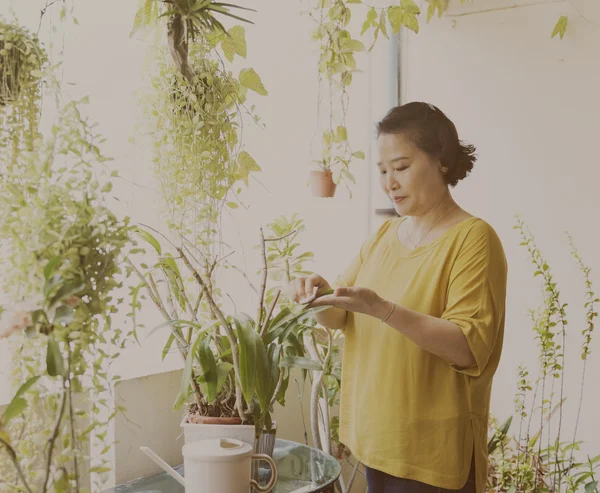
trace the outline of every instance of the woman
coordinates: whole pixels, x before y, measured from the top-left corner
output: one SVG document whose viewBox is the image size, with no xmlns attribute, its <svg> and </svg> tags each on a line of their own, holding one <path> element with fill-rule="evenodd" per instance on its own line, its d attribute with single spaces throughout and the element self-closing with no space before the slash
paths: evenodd
<svg viewBox="0 0 600 493">
<path fill-rule="evenodd" d="M 507 268 L 500 239 L 486 222 L 469 214 L 455 202 L 449 190 L 468 175 L 475 161 L 474 147 L 461 144 L 454 124 L 436 107 L 422 103 L 411 103 L 392 109 L 378 125 L 380 183 L 401 217 L 389 220 L 364 244 L 356 258 L 338 280 L 334 294 L 319 295 L 330 288 L 328 281 L 316 274 L 295 281 L 289 286 L 291 298 L 299 303 L 318 296 L 309 306 L 330 306 L 316 316 L 324 327 L 345 330 L 340 418 L 340 439 L 367 468 L 369 493 L 403 493 L 455 491 L 482 493 L 485 489 L 487 470 L 487 429 L 492 378 L 499 362 L 503 340 Z"/>
</svg>

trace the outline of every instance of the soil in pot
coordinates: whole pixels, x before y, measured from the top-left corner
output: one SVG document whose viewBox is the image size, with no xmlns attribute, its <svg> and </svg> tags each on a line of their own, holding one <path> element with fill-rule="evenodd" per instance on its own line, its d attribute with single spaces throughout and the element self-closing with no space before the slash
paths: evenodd
<svg viewBox="0 0 600 493">
<path fill-rule="evenodd" d="M 233 396 L 226 402 L 219 402 L 215 405 L 199 405 L 196 403 L 191 404 L 185 418 L 185 422 L 197 424 L 211 424 L 234 425 L 239 425 L 243 423 L 235 410 L 235 396 Z M 253 425 L 253 421 L 251 418 L 243 424 L 249 425 Z"/>
<path fill-rule="evenodd" d="M 316 197 L 326 198 L 330 198 L 334 197 L 337 186 L 333 180 L 333 175 L 331 171 L 314 170 L 310 172 L 310 180 L 312 195 Z"/>
</svg>

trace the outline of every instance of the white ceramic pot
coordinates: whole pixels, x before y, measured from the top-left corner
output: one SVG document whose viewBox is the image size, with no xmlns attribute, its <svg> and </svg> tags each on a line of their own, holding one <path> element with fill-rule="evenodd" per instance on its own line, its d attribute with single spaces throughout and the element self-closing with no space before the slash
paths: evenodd
<svg viewBox="0 0 600 493">
<path fill-rule="evenodd" d="M 246 443 L 232 439 L 220 439 L 216 438 L 186 444 L 183 449 L 186 493 L 249 493 L 250 487 L 259 492 L 269 492 L 275 484 L 277 479 L 277 472 L 275 463 L 269 456 L 262 454 L 253 454 L 253 447 Z M 261 486 L 251 478 L 252 460 L 264 461 L 269 464 L 272 472 L 271 479 L 267 485 Z"/>
<path fill-rule="evenodd" d="M 205 424 L 187 423 L 184 418 L 181 424 L 184 434 L 184 438 L 185 444 L 196 442 L 202 440 L 213 438 L 228 438 L 235 439 L 255 447 L 255 427 L 252 425 L 232 425 L 210 424 Z"/>
</svg>

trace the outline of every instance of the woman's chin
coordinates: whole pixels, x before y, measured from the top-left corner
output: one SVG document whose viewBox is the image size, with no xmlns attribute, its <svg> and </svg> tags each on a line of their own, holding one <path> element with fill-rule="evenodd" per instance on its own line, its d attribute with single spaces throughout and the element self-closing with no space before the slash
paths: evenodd
<svg viewBox="0 0 600 493">
<path fill-rule="evenodd" d="M 401 203 L 394 202 L 393 205 L 395 210 L 398 215 L 402 216 L 409 215 L 408 212 L 409 212 L 408 207 Z"/>
</svg>

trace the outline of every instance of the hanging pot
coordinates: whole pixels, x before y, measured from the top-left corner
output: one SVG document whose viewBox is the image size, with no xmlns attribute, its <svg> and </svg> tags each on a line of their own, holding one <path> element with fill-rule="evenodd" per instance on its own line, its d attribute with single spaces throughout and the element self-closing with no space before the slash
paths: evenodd
<svg viewBox="0 0 600 493">
<path fill-rule="evenodd" d="M 316 197 L 326 198 L 330 198 L 334 197 L 337 186 L 333 180 L 333 175 L 331 171 L 313 170 L 310 173 L 310 179 L 312 195 Z"/>
</svg>

